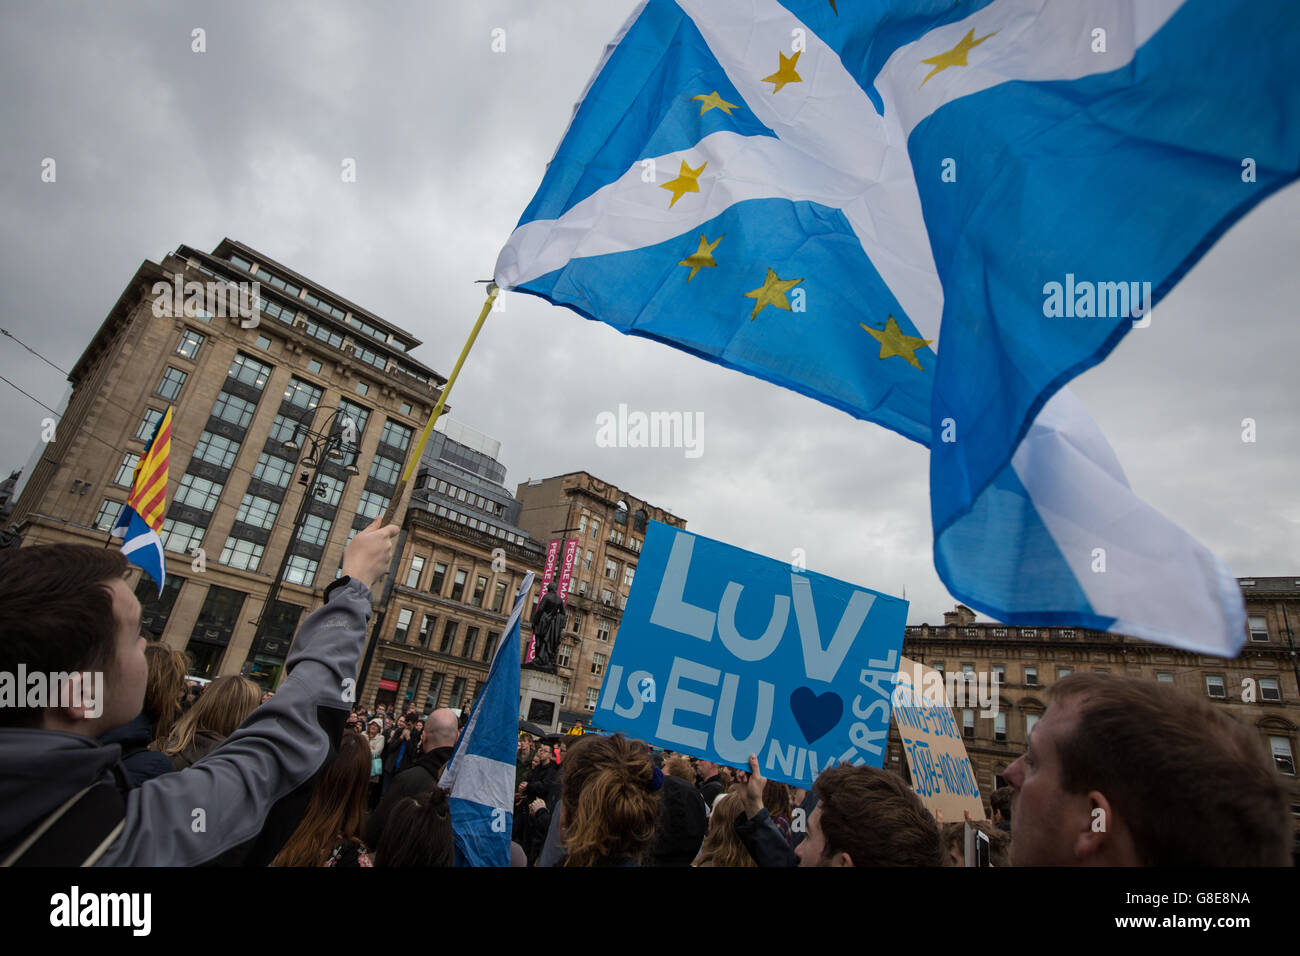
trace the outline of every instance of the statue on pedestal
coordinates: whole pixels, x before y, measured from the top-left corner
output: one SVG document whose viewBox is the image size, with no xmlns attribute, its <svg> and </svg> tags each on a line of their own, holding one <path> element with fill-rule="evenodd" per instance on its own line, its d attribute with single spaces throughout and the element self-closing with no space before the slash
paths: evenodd
<svg viewBox="0 0 1300 956">
<path fill-rule="evenodd" d="M 535 658 L 527 666 L 551 674 L 556 674 L 556 661 L 559 644 L 566 620 L 566 613 L 562 602 L 558 596 L 556 585 L 552 583 L 547 586 L 547 591 L 532 614 L 531 621 L 535 643 Z"/>
</svg>

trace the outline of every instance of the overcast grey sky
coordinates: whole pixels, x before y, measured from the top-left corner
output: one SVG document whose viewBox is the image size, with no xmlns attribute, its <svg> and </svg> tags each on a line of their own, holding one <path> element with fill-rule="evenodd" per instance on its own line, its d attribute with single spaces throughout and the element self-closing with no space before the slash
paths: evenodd
<svg viewBox="0 0 1300 956">
<path fill-rule="evenodd" d="M 238 239 L 423 338 L 415 357 L 447 375 L 482 303 L 483 280 L 536 188 L 603 48 L 636 5 L 634 0 L 498 0 L 368 3 L 304 2 L 4 3 L 0 51 L 1 325 L 66 369 L 71 367 L 137 267 L 184 244 L 210 249 L 224 236 Z M 508 484 L 584 469 L 685 518 L 695 532 L 783 560 L 802 547 L 813 570 L 910 599 L 910 621 L 937 621 L 954 603 L 933 570 L 925 448 L 788 391 L 590 321 L 530 296 L 507 295 L 505 312 L 491 315 L 451 397 L 453 417 L 502 441 Z M 1077 379 L 1073 387 L 1105 430 L 1138 493 L 1222 556 L 1237 575 L 1300 575 L 1297 465 L 1300 461 L 1300 323 L 1300 186 L 1294 185 L 1263 203 L 1233 228 L 1107 362 Z M 704 413 L 703 451 L 597 448 L 595 416 L 621 403 L 633 409 Z M 1 382 L 0 467 L 7 471 L 26 462 L 46 412 Z M 63 378 L 0 337 L 0 374 L 53 407 L 65 391 Z M 1245 416 L 1257 420 L 1258 442 L 1240 441 Z M 357 183 L 340 181 L 343 158 L 356 159 Z M 45 156 L 57 160 L 57 182 L 40 181 Z M 194 28 L 206 30 L 206 53 L 191 52 Z M 506 52 L 490 49 L 495 28 L 505 30 Z"/>
</svg>

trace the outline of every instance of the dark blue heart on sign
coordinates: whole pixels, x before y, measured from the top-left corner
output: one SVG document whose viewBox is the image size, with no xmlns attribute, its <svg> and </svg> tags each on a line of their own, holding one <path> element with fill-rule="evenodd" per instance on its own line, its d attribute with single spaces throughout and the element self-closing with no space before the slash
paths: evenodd
<svg viewBox="0 0 1300 956">
<path fill-rule="evenodd" d="M 843 712 L 843 701 L 837 694 L 829 691 L 818 696 L 809 688 L 799 687 L 790 695 L 790 704 L 791 710 L 809 746 L 834 728 L 841 719 Z"/>
</svg>

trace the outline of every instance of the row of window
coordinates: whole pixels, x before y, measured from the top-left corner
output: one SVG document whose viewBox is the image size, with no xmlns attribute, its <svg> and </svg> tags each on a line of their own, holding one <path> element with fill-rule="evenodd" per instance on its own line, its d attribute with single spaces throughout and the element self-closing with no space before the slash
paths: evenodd
<svg viewBox="0 0 1300 956">
<path fill-rule="evenodd" d="M 1281 701 L 1280 685 L 1276 678 L 1258 678 L 1255 682 L 1258 692 L 1258 699 L 1268 701 Z M 1227 698 L 1223 675 L 1205 675 L 1206 695 L 1216 698 Z M 1038 686 L 1038 666 L 1024 666 L 1024 682 L 1025 686 Z M 1006 665 L 995 664 L 990 669 L 994 683 L 1006 682 Z M 1175 683 L 1174 672 L 1165 671 L 1156 671 L 1156 678 L 1158 682 Z M 1056 676 L 1058 680 L 1068 676 L 1073 672 L 1073 668 L 1066 666 L 1059 666 L 1056 670 Z M 962 674 L 976 676 L 974 663 L 961 663 Z M 930 664 L 941 673 L 945 672 L 945 662 L 940 661 Z M 1096 673 L 1109 673 L 1110 668 L 1096 667 L 1092 669 Z"/>
<path fill-rule="evenodd" d="M 478 653 L 483 662 L 489 662 L 496 648 L 499 632 L 487 631 L 487 639 L 480 648 L 478 643 L 481 630 L 478 626 L 467 626 L 463 643 L 460 650 L 460 656 L 473 660 Z M 437 615 L 422 613 L 419 628 L 414 634 L 416 644 L 425 649 L 432 649 L 430 643 L 437 626 Z M 402 606 L 399 610 L 392 640 L 396 643 L 405 643 L 410 635 L 415 611 Z M 440 653 L 454 654 L 457 634 L 459 629 L 460 621 L 448 619 L 444 623 L 442 637 L 437 649 Z"/>
<path fill-rule="evenodd" d="M 598 591 L 585 579 L 579 579 L 573 591 L 578 595 L 588 597 L 592 600 L 598 599 L 603 605 L 611 607 L 617 606 L 621 609 L 626 609 L 628 598 L 627 594 L 620 594 L 608 588 L 603 588 Z"/>
<path fill-rule="evenodd" d="M 962 709 L 961 714 L 963 736 L 968 739 L 975 737 L 975 711 L 971 709 Z M 994 741 L 1005 742 L 1007 738 L 1006 712 L 998 712 L 994 718 Z M 1025 715 L 1025 739 L 1028 740 L 1030 733 L 1041 715 L 1031 713 Z"/>
<path fill-rule="evenodd" d="M 522 544 L 526 538 L 483 520 L 463 514 L 447 507 L 440 505 L 434 508 L 434 513 L 447 519 L 505 540 L 518 544 Z"/>
<path fill-rule="evenodd" d="M 612 624 L 609 619 L 596 615 L 596 638 L 603 642 L 609 642 Z M 583 612 L 572 609 L 569 613 L 569 630 L 575 634 L 579 634 L 585 619 Z"/>
<path fill-rule="evenodd" d="M 431 678 L 423 708 L 423 713 L 427 714 L 441 706 L 458 709 L 468 705 L 472 700 L 473 684 L 464 677 L 455 677 L 450 688 L 450 695 L 445 703 L 441 703 L 442 692 L 446 682 L 446 675 L 442 673 L 434 673 Z M 398 661 L 386 661 L 382 679 L 393 682 L 400 687 L 403 677 L 406 673 L 406 663 Z M 410 672 L 406 699 L 414 706 L 419 706 L 418 695 L 422 674 L 422 668 L 412 668 Z"/>
<path fill-rule="evenodd" d="M 412 556 L 404 581 L 406 587 L 418 590 L 426 561 L 424 556 L 416 554 Z M 448 568 L 444 563 L 435 563 L 428 591 L 435 596 L 442 597 Z M 454 601 L 463 600 L 467 578 L 467 571 L 458 568 L 453 574 L 453 581 L 449 598 Z M 469 603 L 476 607 L 483 607 L 483 602 L 488 584 L 488 576 L 479 574 L 477 578 Z M 501 613 L 509 588 L 508 580 L 497 580 L 492 607 L 493 612 Z"/>
<path fill-rule="evenodd" d="M 1267 643 L 1270 639 L 1265 615 L 1249 615 L 1248 620 L 1249 640 L 1254 643 Z M 1055 630 L 1043 629 L 1042 637 L 1047 638 L 1053 636 L 1058 639 L 1069 640 L 1075 639 L 1078 633 L 1074 628 L 1060 628 Z M 984 633 L 983 626 L 968 625 L 960 628 L 960 636 L 978 638 Z M 1040 628 L 1021 627 L 1017 629 L 1020 638 L 1037 639 L 1040 635 Z M 1011 630 L 1005 627 L 989 627 L 987 633 L 994 639 L 1008 638 Z M 923 631 L 919 625 L 913 625 L 906 628 L 907 635 L 919 635 Z M 946 626 L 931 629 L 930 633 L 934 636 L 942 636 L 948 631 Z M 959 636 L 957 627 L 953 626 L 954 636 Z"/>
<path fill-rule="evenodd" d="M 442 494 L 493 515 L 503 516 L 505 512 L 505 506 L 501 504 L 476 493 L 443 480 L 438 480 L 436 487 L 437 493 Z"/>
</svg>

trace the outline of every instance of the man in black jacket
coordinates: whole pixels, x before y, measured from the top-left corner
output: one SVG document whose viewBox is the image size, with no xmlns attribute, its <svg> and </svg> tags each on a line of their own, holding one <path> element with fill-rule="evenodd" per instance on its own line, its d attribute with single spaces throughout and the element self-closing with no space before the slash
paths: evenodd
<svg viewBox="0 0 1300 956">
<path fill-rule="evenodd" d="M 365 840 L 367 847 L 377 847 L 387 820 L 394 807 L 405 797 L 417 797 L 432 790 L 440 777 L 443 769 L 452 756 L 458 733 L 458 720 L 454 712 L 445 708 L 432 712 L 426 720 L 421 741 L 422 754 L 409 768 L 398 773 L 367 822 Z"/>
<path fill-rule="evenodd" d="M 516 821 L 519 825 L 515 839 L 525 850 L 530 866 L 534 863 L 541 851 L 553 812 L 560 795 L 560 768 L 554 764 L 550 745 L 543 743 L 538 749 L 535 759 L 537 763 L 530 771 L 521 787 L 523 791 L 517 795 L 515 811 Z M 545 807 L 534 807 L 537 800 L 543 801 Z"/>
<path fill-rule="evenodd" d="M 420 738 L 409 715 L 403 715 L 397 719 L 396 725 L 388 737 L 382 754 L 383 776 L 382 788 L 384 793 L 388 791 L 396 775 L 411 768 L 419 754 Z"/>
</svg>

